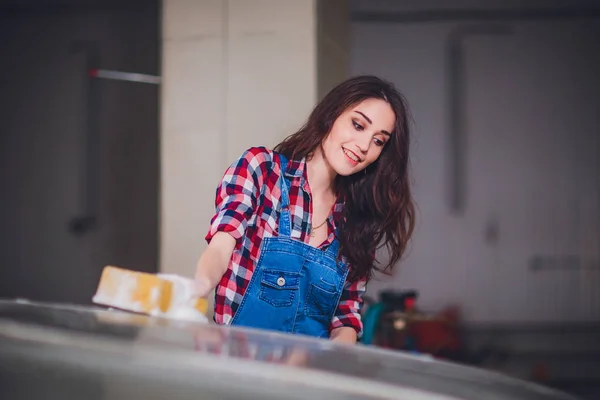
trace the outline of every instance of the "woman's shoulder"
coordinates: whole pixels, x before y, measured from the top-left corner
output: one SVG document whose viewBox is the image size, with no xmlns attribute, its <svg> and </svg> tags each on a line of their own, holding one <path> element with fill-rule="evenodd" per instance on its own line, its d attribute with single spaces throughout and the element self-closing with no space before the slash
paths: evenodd
<svg viewBox="0 0 600 400">
<path fill-rule="evenodd" d="M 240 158 L 252 164 L 256 165 L 266 163 L 275 163 L 279 164 L 281 154 L 276 151 L 263 146 L 257 146 L 255 147 L 251 147 L 245 150 Z"/>
<path fill-rule="evenodd" d="M 258 158 L 268 160 L 273 160 L 274 151 L 266 147 L 262 146 L 255 146 L 247 149 L 243 152 L 242 157 L 245 158 Z"/>
<path fill-rule="evenodd" d="M 245 150 L 235 164 L 239 167 L 246 166 L 257 173 L 259 169 L 263 173 L 269 175 L 273 173 L 279 174 L 281 165 L 280 155 L 278 152 L 263 146 L 254 146 L 256 147 L 251 147 Z"/>
</svg>

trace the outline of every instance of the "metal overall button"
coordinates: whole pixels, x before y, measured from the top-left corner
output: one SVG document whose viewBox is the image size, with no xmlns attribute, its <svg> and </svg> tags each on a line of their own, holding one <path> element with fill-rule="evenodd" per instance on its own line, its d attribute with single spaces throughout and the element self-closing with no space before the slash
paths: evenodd
<svg viewBox="0 0 600 400">
<path fill-rule="evenodd" d="M 284 307 L 291 306 L 295 300 L 296 294 L 299 290 L 300 274 L 296 272 L 292 272 L 279 270 L 264 270 L 262 276 L 260 283 L 259 298 L 275 307 Z"/>
</svg>

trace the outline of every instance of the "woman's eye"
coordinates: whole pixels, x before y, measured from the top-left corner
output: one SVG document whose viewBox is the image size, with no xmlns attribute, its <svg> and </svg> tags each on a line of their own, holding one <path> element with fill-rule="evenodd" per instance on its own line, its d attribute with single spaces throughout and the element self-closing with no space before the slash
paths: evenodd
<svg viewBox="0 0 600 400">
<path fill-rule="evenodd" d="M 356 121 L 352 121 L 353 124 L 355 129 L 359 131 L 362 131 L 364 129 L 362 125 L 358 124 Z"/>
<path fill-rule="evenodd" d="M 376 145 L 381 147 L 382 146 L 386 143 L 385 142 L 379 139 L 375 138 L 374 141 Z"/>
</svg>

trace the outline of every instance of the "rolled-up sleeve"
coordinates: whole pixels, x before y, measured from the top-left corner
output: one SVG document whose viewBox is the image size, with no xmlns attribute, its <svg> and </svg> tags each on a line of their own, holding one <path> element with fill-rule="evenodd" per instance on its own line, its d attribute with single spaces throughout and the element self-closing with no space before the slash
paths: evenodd
<svg viewBox="0 0 600 400">
<path fill-rule="evenodd" d="M 238 241 L 243 237 L 248 223 L 257 206 L 265 174 L 269 167 L 272 157 L 269 151 L 261 147 L 256 147 L 245 151 L 240 158 L 227 169 L 217 188 L 215 201 L 216 211 L 211 220 L 211 225 L 208 233 L 205 238 L 208 244 L 217 232 L 227 232 Z"/>
<path fill-rule="evenodd" d="M 361 318 L 360 311 L 362 307 L 363 301 L 362 297 L 366 290 L 366 278 L 352 282 L 346 281 L 341 296 L 339 304 L 330 326 L 330 331 L 340 327 L 352 327 L 357 333 L 358 337 L 362 337 L 363 324 Z"/>
</svg>

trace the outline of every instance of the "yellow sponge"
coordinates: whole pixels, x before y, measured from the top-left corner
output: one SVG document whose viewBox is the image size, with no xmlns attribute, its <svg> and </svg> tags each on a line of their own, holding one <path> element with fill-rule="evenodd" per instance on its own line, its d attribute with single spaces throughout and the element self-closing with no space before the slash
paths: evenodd
<svg viewBox="0 0 600 400">
<path fill-rule="evenodd" d="M 124 310 L 158 316 L 190 320 L 206 320 L 206 315 L 208 304 L 206 299 L 194 297 L 192 289 L 194 280 L 174 275 L 153 274 L 129 270 L 112 266 L 105 266 L 96 293 L 93 298 L 94 303 L 117 308 Z"/>
</svg>

